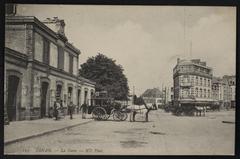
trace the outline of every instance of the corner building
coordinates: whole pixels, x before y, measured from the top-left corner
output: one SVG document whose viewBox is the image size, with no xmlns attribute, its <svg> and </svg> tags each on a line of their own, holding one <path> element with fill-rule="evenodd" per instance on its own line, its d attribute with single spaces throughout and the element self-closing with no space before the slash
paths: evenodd
<svg viewBox="0 0 240 159">
<path fill-rule="evenodd" d="M 210 106 L 212 101 L 212 68 L 208 67 L 205 62 L 200 61 L 200 59 L 184 60 L 177 59 L 177 65 L 175 66 L 173 70 L 174 90 L 174 106 L 188 106 L 192 107 L 197 106 Z"/>
<path fill-rule="evenodd" d="M 78 76 L 80 50 L 73 46 L 68 40 L 64 33 L 65 22 L 57 18 L 58 17 L 49 18 L 42 22 L 32 16 L 26 16 L 6 15 L 5 26 L 5 67 L 4 71 L 5 75 L 4 84 L 4 112 L 7 114 L 9 121 L 24 120 L 29 120 L 47 117 L 49 114 L 50 107 L 53 107 L 54 101 L 62 100 L 64 104 L 65 113 L 67 113 L 67 104 L 71 101 L 76 105 L 80 105 L 84 103 L 88 103 L 95 91 L 95 82 L 83 78 Z"/>
</svg>

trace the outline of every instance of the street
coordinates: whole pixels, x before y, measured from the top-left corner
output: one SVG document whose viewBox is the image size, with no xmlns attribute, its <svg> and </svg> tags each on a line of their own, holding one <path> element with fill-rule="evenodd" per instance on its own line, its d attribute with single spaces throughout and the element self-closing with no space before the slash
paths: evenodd
<svg viewBox="0 0 240 159">
<path fill-rule="evenodd" d="M 234 143 L 235 123 L 225 123 L 221 121 L 235 122 L 235 111 L 208 112 L 205 117 L 190 117 L 184 116 L 178 117 L 160 110 L 150 112 L 149 117 L 149 122 L 140 122 L 144 120 L 141 114 L 137 114 L 136 118 L 138 122 L 129 122 L 129 119 L 121 122 L 117 122 L 110 119 L 107 121 L 91 121 L 90 123 L 78 126 L 70 129 L 57 132 L 47 135 L 11 144 L 4 147 L 5 154 L 60 154 L 69 155 L 84 154 L 88 155 L 92 154 L 97 155 L 177 155 L 234 155 Z"/>
</svg>

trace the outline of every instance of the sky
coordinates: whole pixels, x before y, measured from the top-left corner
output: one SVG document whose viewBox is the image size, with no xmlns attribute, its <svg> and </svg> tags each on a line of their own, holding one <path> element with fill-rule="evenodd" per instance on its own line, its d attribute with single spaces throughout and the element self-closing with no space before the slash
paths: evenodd
<svg viewBox="0 0 240 159">
<path fill-rule="evenodd" d="M 176 64 L 177 58 L 184 59 L 190 59 L 199 58 L 204 61 L 206 61 L 208 66 L 213 68 L 213 76 L 235 75 L 236 69 L 236 7 L 206 7 L 194 6 L 190 7 L 178 6 L 118 6 L 102 5 L 98 6 L 94 5 L 33 5 L 19 4 L 17 12 L 19 15 L 36 16 L 39 20 L 43 20 L 47 18 L 57 17 L 64 20 L 66 24 L 65 29 L 65 33 L 70 43 L 82 51 L 79 60 L 80 64 L 84 63 L 90 57 L 97 55 L 98 52 L 116 60 L 116 63 L 121 65 L 124 69 L 124 73 L 128 79 L 130 91 L 135 87 L 135 93 L 140 96 L 146 89 L 155 88 L 169 87 L 173 85 L 173 69 Z"/>
</svg>

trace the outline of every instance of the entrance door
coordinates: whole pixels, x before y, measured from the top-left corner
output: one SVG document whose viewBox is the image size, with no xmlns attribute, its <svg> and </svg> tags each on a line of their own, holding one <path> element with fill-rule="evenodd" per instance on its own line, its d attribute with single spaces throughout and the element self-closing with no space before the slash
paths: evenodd
<svg viewBox="0 0 240 159">
<path fill-rule="evenodd" d="M 72 100 L 72 87 L 68 87 L 68 105 Z"/>
<path fill-rule="evenodd" d="M 41 118 L 45 117 L 46 116 L 47 102 L 47 97 L 48 83 L 46 82 L 42 82 L 41 87 Z"/>
<path fill-rule="evenodd" d="M 84 104 L 87 104 L 87 97 L 88 91 L 85 91 L 84 94 Z"/>
<path fill-rule="evenodd" d="M 80 94 L 81 90 L 79 89 L 78 88 L 77 97 L 77 104 L 79 107 L 80 103 Z"/>
<path fill-rule="evenodd" d="M 57 87 L 56 90 L 56 101 L 58 101 L 58 103 L 61 99 L 62 89 L 62 85 L 57 84 L 59 85 L 55 86 Z"/>
<path fill-rule="evenodd" d="M 16 121 L 17 105 L 17 100 L 19 97 L 18 93 L 19 91 L 18 92 L 19 86 L 19 78 L 17 76 L 11 75 L 8 78 L 8 89 L 7 106 L 7 112 L 9 121 Z"/>
</svg>

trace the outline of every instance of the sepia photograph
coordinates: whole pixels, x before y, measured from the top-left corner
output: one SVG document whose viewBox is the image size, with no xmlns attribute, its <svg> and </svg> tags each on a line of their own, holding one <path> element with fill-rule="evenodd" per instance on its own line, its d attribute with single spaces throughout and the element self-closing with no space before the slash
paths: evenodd
<svg viewBox="0 0 240 159">
<path fill-rule="evenodd" d="M 193 6 L 159 5 L 91 5 L 41 4 L 19 4 L 7 3 L 5 7 L 4 86 L 4 155 L 230 155 L 235 156 L 236 62 L 236 20 L 237 8 L 233 6 Z"/>
</svg>

